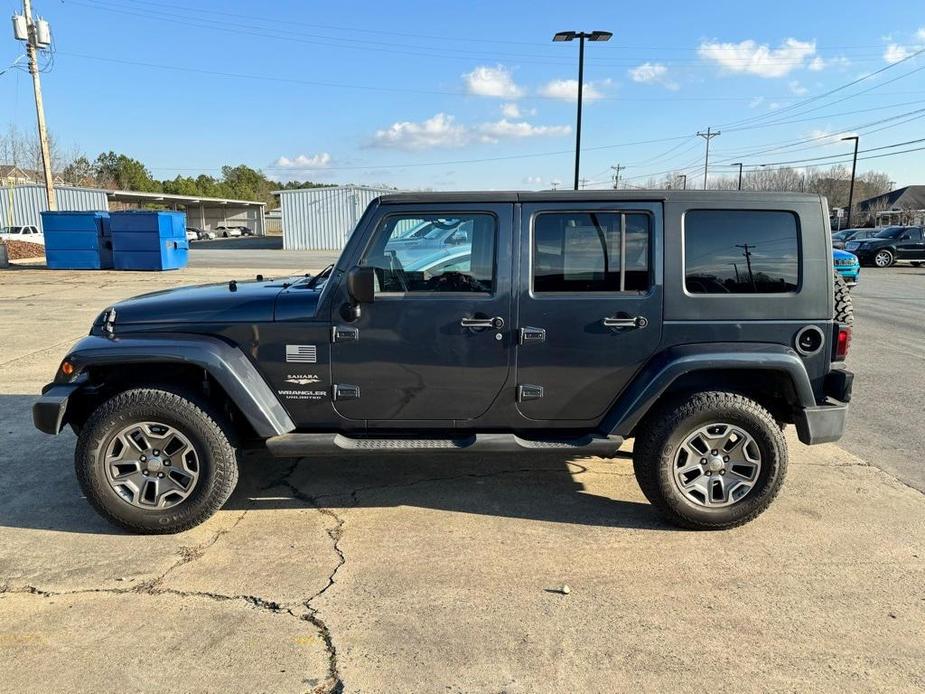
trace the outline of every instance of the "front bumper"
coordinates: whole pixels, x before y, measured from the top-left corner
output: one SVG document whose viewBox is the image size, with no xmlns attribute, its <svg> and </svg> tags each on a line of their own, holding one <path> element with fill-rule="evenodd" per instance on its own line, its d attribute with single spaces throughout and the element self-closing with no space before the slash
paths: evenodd
<svg viewBox="0 0 925 694">
<path fill-rule="evenodd" d="M 803 408 L 798 414 L 795 421 L 798 437 L 802 443 L 810 445 L 833 442 L 838 440 L 843 436 L 849 403 L 852 397 L 853 373 L 845 369 L 837 369 L 830 372 L 825 379 L 824 389 L 827 400 L 825 404 Z"/>
<path fill-rule="evenodd" d="M 838 272 L 849 286 L 856 285 L 859 279 L 860 271 L 860 265 L 856 265 L 854 266 L 835 266 L 835 271 Z"/>
<path fill-rule="evenodd" d="M 42 432 L 54 435 L 58 434 L 67 423 L 66 418 L 69 397 L 81 386 L 77 383 L 71 384 L 50 384 L 44 387 L 42 396 L 33 406 L 33 422 L 35 427 Z"/>
</svg>

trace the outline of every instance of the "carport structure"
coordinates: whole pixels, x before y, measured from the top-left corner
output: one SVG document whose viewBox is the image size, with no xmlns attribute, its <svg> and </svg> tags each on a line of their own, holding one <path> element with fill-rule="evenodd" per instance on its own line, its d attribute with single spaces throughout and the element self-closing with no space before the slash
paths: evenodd
<svg viewBox="0 0 925 694">
<path fill-rule="evenodd" d="M 177 195 L 131 191 L 107 191 L 110 210 L 138 207 L 154 206 L 186 212 L 188 226 L 206 230 L 213 230 L 219 225 L 234 226 L 246 226 L 253 230 L 256 235 L 266 235 L 265 202 L 256 201 Z"/>
</svg>

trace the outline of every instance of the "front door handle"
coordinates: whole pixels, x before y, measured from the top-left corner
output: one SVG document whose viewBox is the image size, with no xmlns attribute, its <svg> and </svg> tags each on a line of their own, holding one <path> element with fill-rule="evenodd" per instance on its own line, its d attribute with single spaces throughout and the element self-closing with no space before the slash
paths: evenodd
<svg viewBox="0 0 925 694">
<path fill-rule="evenodd" d="M 648 320 L 643 316 L 636 316 L 634 317 L 607 317 L 603 318 L 603 325 L 608 328 L 645 328 L 648 324 Z"/>
<path fill-rule="evenodd" d="M 503 318 L 499 316 L 486 318 L 473 318 L 463 317 L 460 322 L 460 326 L 464 328 L 484 329 L 485 328 L 494 328 L 499 330 L 504 327 L 505 322 Z"/>
</svg>

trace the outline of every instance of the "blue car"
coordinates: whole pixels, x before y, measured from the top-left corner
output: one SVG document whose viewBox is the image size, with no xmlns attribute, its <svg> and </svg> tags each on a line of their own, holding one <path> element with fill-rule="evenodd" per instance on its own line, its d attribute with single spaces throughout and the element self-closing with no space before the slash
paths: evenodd
<svg viewBox="0 0 925 694">
<path fill-rule="evenodd" d="M 834 269 L 844 278 L 848 286 L 852 287 L 856 285 L 859 279 L 860 269 L 860 264 L 858 258 L 854 254 L 841 250 L 833 249 L 833 257 Z"/>
</svg>

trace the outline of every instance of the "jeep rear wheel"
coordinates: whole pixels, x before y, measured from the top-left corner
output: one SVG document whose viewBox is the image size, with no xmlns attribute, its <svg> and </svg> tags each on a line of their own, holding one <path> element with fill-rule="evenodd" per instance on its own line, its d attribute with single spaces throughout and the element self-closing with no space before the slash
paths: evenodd
<svg viewBox="0 0 925 694">
<path fill-rule="evenodd" d="M 787 464 L 787 447 L 781 431 L 771 414 L 757 403 L 739 394 L 706 391 L 667 403 L 650 415 L 637 434 L 634 449 L 634 468 L 637 480 L 645 496 L 673 524 L 692 529 L 727 529 L 750 521 L 766 509 L 778 493 L 783 482 Z"/>
<path fill-rule="evenodd" d="M 90 503 L 101 515 L 122 528 L 139 533 L 174 533 L 194 527 L 215 513 L 229 497 L 237 481 L 236 455 L 225 433 L 208 407 L 182 395 L 159 389 L 135 389 L 120 393 L 98 407 L 82 427 L 75 456 L 75 467 L 80 485 Z"/>
</svg>

